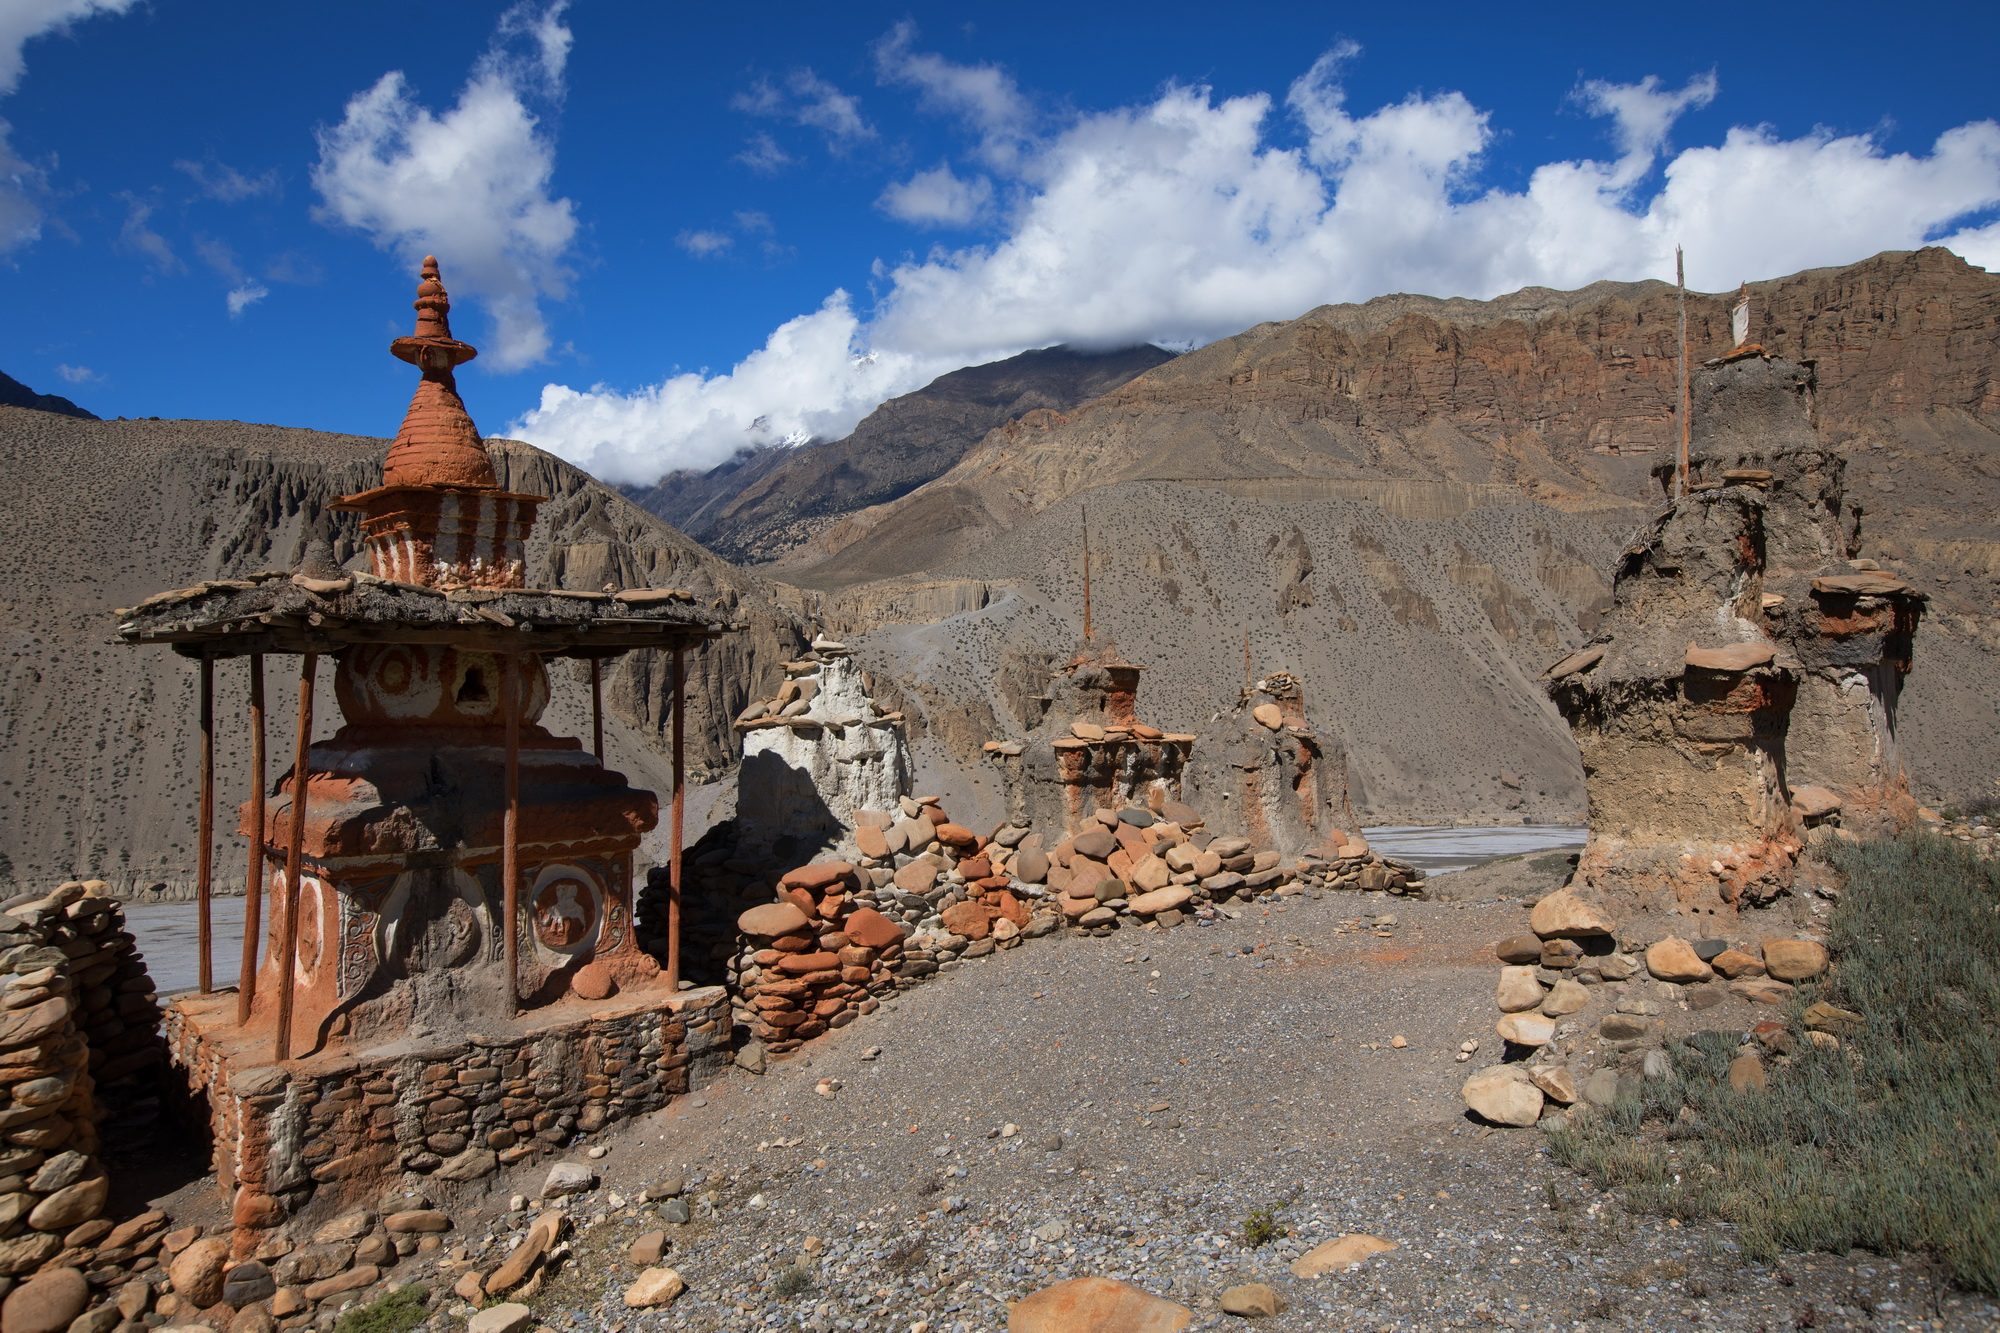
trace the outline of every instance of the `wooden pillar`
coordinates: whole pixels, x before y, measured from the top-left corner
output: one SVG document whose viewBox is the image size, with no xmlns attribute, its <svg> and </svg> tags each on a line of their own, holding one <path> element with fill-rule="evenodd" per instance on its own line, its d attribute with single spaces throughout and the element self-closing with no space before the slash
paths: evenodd
<svg viewBox="0 0 2000 1333">
<path fill-rule="evenodd" d="M 285 882 L 281 903 L 283 912 L 282 952 L 279 961 L 279 992 L 275 1049 L 277 1061 L 289 1060 L 296 963 L 303 839 L 308 797 L 308 762 L 312 725 L 317 653 L 308 652 L 302 655 Z"/>
<path fill-rule="evenodd" d="M 261 652 L 249 656 L 249 700 L 251 735 L 251 780 L 249 858 L 245 889 L 245 909 L 237 1013 L 239 1025 L 248 1022 L 254 998 L 261 929 L 261 909 L 265 888 L 265 834 L 267 778 L 266 770 L 263 661 Z"/>
<path fill-rule="evenodd" d="M 502 862 L 505 966 L 509 1017 L 519 1012 L 519 844 L 519 671 L 516 655 L 508 652 L 501 657 L 501 704 L 505 722 L 504 809 Z"/>
<path fill-rule="evenodd" d="M 601 659 L 592 656 L 589 660 L 592 717 L 593 751 L 600 764 L 604 761 L 603 723 L 601 676 Z"/>
<path fill-rule="evenodd" d="M 685 711 L 684 644 L 677 640 L 672 650 L 671 692 L 672 700 L 672 762 L 673 792 L 670 819 L 670 835 L 668 934 L 666 975 L 669 992 L 677 992 L 680 978 L 680 943 L 682 908 L 685 787 L 684 745 L 685 737 L 684 715 Z"/>
<path fill-rule="evenodd" d="M 197 889 L 198 991 L 205 996 L 213 990 L 212 957 L 212 901 L 214 772 L 213 659 L 205 653 L 200 660 L 199 693 L 199 785 Z"/>
</svg>

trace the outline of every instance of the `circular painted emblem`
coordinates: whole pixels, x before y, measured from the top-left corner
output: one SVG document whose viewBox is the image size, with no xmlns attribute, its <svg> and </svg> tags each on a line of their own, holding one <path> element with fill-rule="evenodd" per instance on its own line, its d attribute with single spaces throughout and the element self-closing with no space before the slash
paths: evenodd
<svg viewBox="0 0 2000 1333">
<path fill-rule="evenodd" d="M 588 955 L 593 950 L 603 921 L 603 892 L 595 878 L 586 871 L 571 865 L 545 866 L 537 876 L 529 899 L 536 945 L 559 960 Z"/>
<path fill-rule="evenodd" d="M 327 888 L 318 876 L 304 875 L 294 909 L 299 913 L 295 939 L 294 976 L 297 985 L 310 988 L 316 978 L 325 949 L 324 916 Z M 285 900 L 286 875 L 282 868 L 272 874 L 272 892 L 274 900 L 281 903 Z M 283 917 L 274 915 L 274 925 L 282 925 Z"/>
</svg>

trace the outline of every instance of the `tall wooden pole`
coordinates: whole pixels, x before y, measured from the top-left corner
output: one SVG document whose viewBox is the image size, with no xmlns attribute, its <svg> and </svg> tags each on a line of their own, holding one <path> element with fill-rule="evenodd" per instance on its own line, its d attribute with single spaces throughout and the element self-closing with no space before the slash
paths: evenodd
<svg viewBox="0 0 2000 1333">
<path fill-rule="evenodd" d="M 685 737 L 684 645 L 678 641 L 673 645 L 671 680 L 672 706 L 672 733 L 671 746 L 674 789 L 670 816 L 668 936 L 666 978 L 670 994 L 678 991 L 680 976 L 680 943 L 683 887 L 683 856 L 685 793 L 684 741 Z"/>
<path fill-rule="evenodd" d="M 508 1012 L 511 1017 L 519 1011 L 519 739 L 520 711 L 518 698 L 520 674 L 515 654 L 502 655 L 501 689 L 505 728 L 505 804 L 502 859 L 505 967 L 507 979 Z"/>
<path fill-rule="evenodd" d="M 601 764 L 604 759 L 603 718 L 601 676 L 601 659 L 592 656 L 589 662 L 592 715 L 593 749 L 595 756 Z"/>
<path fill-rule="evenodd" d="M 251 780 L 249 858 L 245 889 L 245 908 L 237 1010 L 239 1025 L 248 1022 L 254 998 L 261 927 L 261 909 L 265 888 L 266 793 L 268 786 L 266 771 L 263 654 L 249 656 L 249 699 L 251 734 Z"/>
<path fill-rule="evenodd" d="M 1083 638 L 1086 645 L 1092 640 L 1092 616 L 1090 550 L 1088 534 L 1087 507 L 1081 507 L 1082 521 Z"/>
<path fill-rule="evenodd" d="M 275 1055 L 278 1061 L 289 1060 L 296 963 L 303 839 L 308 797 L 308 762 L 313 716 L 313 696 L 317 662 L 316 653 L 308 652 L 302 655 L 286 868 L 282 898 L 283 924 Z"/>
<path fill-rule="evenodd" d="M 1690 414 L 1691 392 L 1688 364 L 1688 341 L 1683 253 L 1681 247 L 1676 246 L 1676 272 L 1678 296 L 1678 339 L 1680 439 L 1675 494 L 1676 500 L 1684 498 L 1688 491 L 1690 458 Z"/>
<path fill-rule="evenodd" d="M 213 988 L 212 959 L 212 905 L 214 766 L 213 659 L 204 653 L 200 661 L 199 696 L 199 784 L 197 894 L 198 966 L 198 989 L 201 994 L 210 994 Z"/>
</svg>

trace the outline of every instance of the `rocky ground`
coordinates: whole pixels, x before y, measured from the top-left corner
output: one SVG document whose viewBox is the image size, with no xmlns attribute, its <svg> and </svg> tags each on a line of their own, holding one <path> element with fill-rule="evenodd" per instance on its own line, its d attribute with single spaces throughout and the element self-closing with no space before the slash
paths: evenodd
<svg viewBox="0 0 2000 1333">
<path fill-rule="evenodd" d="M 1195 1329 L 1238 1327 L 1217 1298 L 1237 1283 L 1268 1282 L 1286 1308 L 1253 1328 L 1987 1328 L 2000 1321 L 2000 1304 L 1939 1288 L 1922 1262 L 1863 1255 L 1790 1257 L 1772 1267 L 1745 1262 L 1724 1227 L 1637 1216 L 1547 1160 L 1539 1133 L 1487 1129 L 1463 1115 L 1461 1043 L 1478 1040 L 1477 1063 L 1494 1054 L 1492 941 L 1521 927 L 1521 894 L 1550 886 L 1531 856 L 1484 872 L 1489 894 L 1442 903 L 1329 893 L 1257 904 L 1218 924 L 1066 937 L 960 967 L 756 1076 L 739 1071 L 657 1116 L 602 1135 L 572 1158 L 600 1178 L 594 1190 L 539 1204 L 547 1163 L 496 1180 L 485 1206 L 452 1206 L 456 1229 L 390 1271 L 433 1288 L 429 1328 L 460 1329 L 473 1310 L 448 1290 L 466 1270 L 492 1270 L 547 1206 L 565 1208 L 573 1224 L 557 1263 L 525 1299 L 535 1324 L 558 1330 L 986 1330 L 1006 1327 L 1006 1304 L 1069 1276 L 1117 1277 L 1196 1309 Z M 1397 1245 L 1351 1271 L 1299 1279 L 1288 1266 L 1305 1251 L 1346 1233 L 1368 1233 Z M 630 1311 L 623 1294 L 651 1263 L 675 1269 L 689 1289 L 668 1307 Z M 634 1261 L 628 1247 L 657 1231 L 665 1253 Z M 1246 1235 L 1262 1219 L 1277 1233 L 1259 1246 Z"/>
</svg>

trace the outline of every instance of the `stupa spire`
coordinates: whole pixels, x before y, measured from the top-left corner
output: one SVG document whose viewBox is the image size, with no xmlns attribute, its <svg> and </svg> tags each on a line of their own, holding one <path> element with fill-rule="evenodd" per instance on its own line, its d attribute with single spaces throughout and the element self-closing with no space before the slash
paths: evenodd
<svg viewBox="0 0 2000 1333">
<path fill-rule="evenodd" d="M 423 376 L 386 460 L 384 486 L 447 486 L 497 490 L 497 478 L 480 436 L 455 387 L 454 368 L 476 357 L 476 348 L 452 337 L 448 321 L 450 305 L 435 256 L 426 256 L 414 305 L 417 315 L 415 334 L 393 340 L 391 354 L 419 368 Z"/>
</svg>

